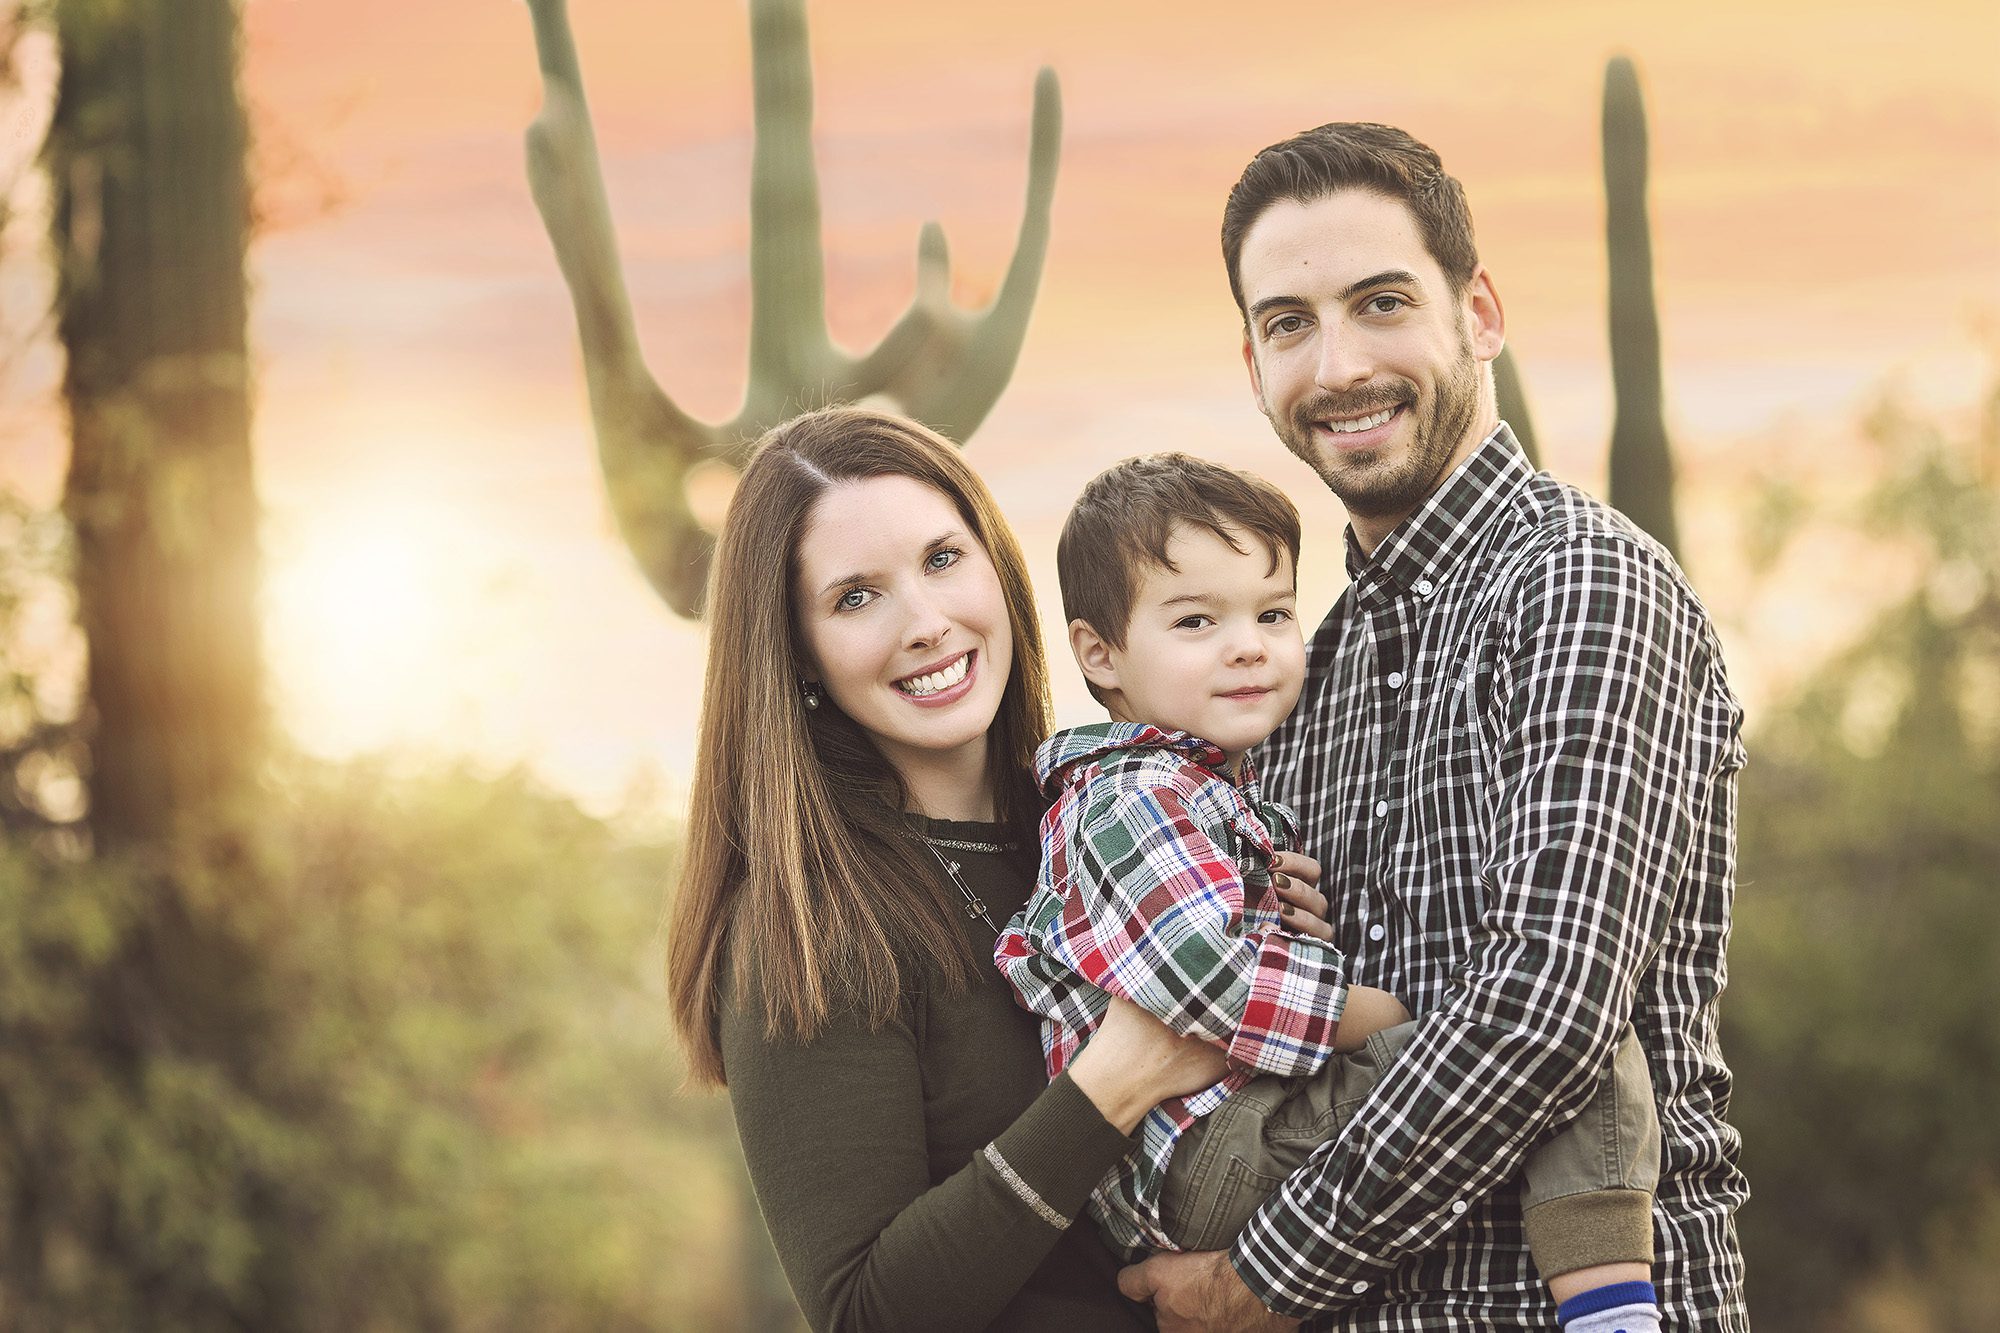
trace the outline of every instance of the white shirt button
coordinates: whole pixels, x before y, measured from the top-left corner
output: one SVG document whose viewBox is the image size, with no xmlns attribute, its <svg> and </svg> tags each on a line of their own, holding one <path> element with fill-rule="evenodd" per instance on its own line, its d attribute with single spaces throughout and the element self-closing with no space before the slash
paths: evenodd
<svg viewBox="0 0 2000 1333">
<path fill-rule="evenodd" d="M 1462 1200 L 1452 1202 L 1451 1207 L 1452 1213 L 1456 1215 L 1463 1215 L 1468 1209 L 1468 1205 Z"/>
<path fill-rule="evenodd" d="M 1358 1294 L 1366 1292 L 1371 1284 L 1365 1280 L 1357 1280 L 1352 1283 L 1352 1291 Z"/>
<path fill-rule="evenodd" d="M 1392 671 L 1387 675 L 1386 682 L 1391 689 L 1399 688 L 1402 683 L 1404 678 L 1402 673 L 1398 671 Z"/>
<path fill-rule="evenodd" d="M 1415 589 L 1420 596 L 1429 597 L 1434 590 L 1434 584 L 1429 579 L 1419 579 L 1415 585 Z"/>
<path fill-rule="evenodd" d="M 1378 923 L 1371 926 L 1368 932 L 1368 936 L 1371 941 L 1379 941 L 1383 939 L 1385 934 L 1385 928 L 1382 924 Z M 1459 1209 L 1462 1211 L 1462 1204 Z"/>
<path fill-rule="evenodd" d="M 1389 804 L 1386 800 L 1378 801 L 1374 809 L 1374 813 L 1378 817 L 1386 816 L 1389 811 Z"/>
</svg>

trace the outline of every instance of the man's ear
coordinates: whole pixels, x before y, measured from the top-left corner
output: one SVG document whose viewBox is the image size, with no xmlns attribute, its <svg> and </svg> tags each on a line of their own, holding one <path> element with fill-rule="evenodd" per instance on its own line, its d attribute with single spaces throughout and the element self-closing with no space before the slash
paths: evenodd
<svg viewBox="0 0 2000 1333">
<path fill-rule="evenodd" d="M 1503 307 L 1489 271 L 1482 264 L 1476 270 L 1466 289 L 1465 298 L 1467 302 L 1473 351 L 1478 360 L 1490 362 L 1498 357 L 1505 344 L 1505 323 Z"/>
<path fill-rule="evenodd" d="M 1265 401 L 1260 372 L 1255 359 L 1252 341 L 1247 330 L 1243 337 L 1241 351 L 1253 392 L 1253 399 L 1259 412 L 1268 417 L 1270 413 Z"/>
<path fill-rule="evenodd" d="M 1114 662 L 1112 648 L 1087 621 L 1079 618 L 1071 621 L 1068 627 L 1068 636 L 1073 655 L 1087 681 L 1104 691 L 1115 691 L 1119 689 L 1117 668 Z"/>
</svg>

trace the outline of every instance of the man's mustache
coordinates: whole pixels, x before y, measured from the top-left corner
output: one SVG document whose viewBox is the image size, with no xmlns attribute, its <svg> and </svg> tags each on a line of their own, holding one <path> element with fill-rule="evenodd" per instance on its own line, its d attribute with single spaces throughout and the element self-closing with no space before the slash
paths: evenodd
<svg viewBox="0 0 2000 1333">
<path fill-rule="evenodd" d="M 1380 410 L 1415 404 L 1417 397 L 1416 386 L 1407 380 L 1394 383 L 1374 384 L 1343 392 L 1323 391 L 1299 403 L 1294 409 L 1293 418 L 1301 427 L 1333 419 L 1343 419 L 1366 415 Z"/>
</svg>

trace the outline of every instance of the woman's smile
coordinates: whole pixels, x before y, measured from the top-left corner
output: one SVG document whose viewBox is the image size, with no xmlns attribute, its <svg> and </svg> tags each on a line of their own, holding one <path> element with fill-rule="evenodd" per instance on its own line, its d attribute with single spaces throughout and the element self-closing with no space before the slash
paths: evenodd
<svg viewBox="0 0 2000 1333">
<path fill-rule="evenodd" d="M 939 666 L 928 667 L 892 683 L 895 688 L 916 703 L 933 706 L 956 701 L 970 691 L 973 681 L 972 670 L 975 653 L 967 650 Z"/>
</svg>

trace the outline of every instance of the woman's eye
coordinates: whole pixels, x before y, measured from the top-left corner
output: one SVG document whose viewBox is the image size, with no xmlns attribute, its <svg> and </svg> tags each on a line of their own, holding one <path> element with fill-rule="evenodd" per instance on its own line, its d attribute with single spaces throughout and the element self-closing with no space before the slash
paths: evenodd
<svg viewBox="0 0 2000 1333">
<path fill-rule="evenodd" d="M 853 588 L 844 593 L 837 601 L 837 609 L 847 611 L 856 610 L 865 605 L 872 595 L 868 589 L 862 588 Z"/>
<path fill-rule="evenodd" d="M 935 571 L 945 569 L 956 563 L 962 556 L 962 552 L 953 548 L 943 548 L 932 553 L 928 558 L 926 564 L 928 569 Z"/>
</svg>

